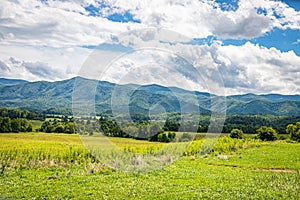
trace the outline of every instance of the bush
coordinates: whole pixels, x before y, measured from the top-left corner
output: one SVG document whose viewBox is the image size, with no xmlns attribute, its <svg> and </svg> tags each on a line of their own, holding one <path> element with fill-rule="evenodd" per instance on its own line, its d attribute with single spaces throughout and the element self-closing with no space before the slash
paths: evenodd
<svg viewBox="0 0 300 200">
<path fill-rule="evenodd" d="M 278 133 L 271 127 L 263 126 L 260 128 L 256 130 L 258 138 L 264 141 L 273 141 L 277 139 L 278 137 Z"/>
<path fill-rule="evenodd" d="M 162 132 L 157 135 L 157 141 L 160 142 L 168 142 L 166 143 L 173 141 L 176 136 L 176 133 L 175 132 L 171 132 L 167 133 L 162 131 Z"/>
<path fill-rule="evenodd" d="M 242 130 L 237 129 L 233 129 L 232 131 L 231 129 L 230 136 L 232 138 L 243 139 L 244 138 L 244 134 Z"/>
<path fill-rule="evenodd" d="M 286 132 L 290 135 L 290 139 L 295 141 L 300 142 L 300 122 L 297 122 L 296 125 L 290 124 L 286 127 Z"/>
</svg>

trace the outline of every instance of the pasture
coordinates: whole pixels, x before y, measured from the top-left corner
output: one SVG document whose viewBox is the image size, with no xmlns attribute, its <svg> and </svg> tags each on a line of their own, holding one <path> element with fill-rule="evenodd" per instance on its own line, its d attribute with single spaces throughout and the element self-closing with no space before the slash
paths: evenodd
<svg viewBox="0 0 300 200">
<path fill-rule="evenodd" d="M 124 171 L 117 167 L 109 166 L 87 149 L 88 141 L 95 142 L 97 138 L 102 141 L 100 137 L 91 137 L 81 138 L 77 135 L 35 133 L 23 134 L 0 134 L 0 198 L 15 199 L 142 199 L 248 199 L 299 199 L 300 193 L 300 161 L 299 157 L 300 143 L 287 143 L 283 141 L 265 142 L 250 139 L 240 140 L 223 137 L 218 140 L 211 138 L 207 140 L 200 139 L 189 144 L 185 143 L 177 143 L 170 147 L 170 151 L 174 151 L 174 146 L 186 148 L 178 160 L 172 161 L 158 170 L 143 171 L 137 170 Z M 134 152 L 143 155 L 159 153 L 159 155 L 168 153 L 165 143 L 152 142 L 121 138 L 109 138 L 110 142 L 121 152 Z M 200 150 L 201 146 L 214 141 L 213 153 L 203 154 L 204 147 Z M 138 165 L 142 163 L 132 163 Z M 107 144 L 106 140 L 103 144 Z"/>
</svg>

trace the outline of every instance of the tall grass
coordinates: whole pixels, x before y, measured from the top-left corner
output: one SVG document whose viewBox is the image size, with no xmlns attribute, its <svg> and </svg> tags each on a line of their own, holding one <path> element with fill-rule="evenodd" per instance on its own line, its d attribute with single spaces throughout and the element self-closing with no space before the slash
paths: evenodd
<svg viewBox="0 0 300 200">
<path fill-rule="evenodd" d="M 63 167 L 67 166 L 93 163 L 97 162 L 95 158 L 90 151 L 85 148 L 80 142 L 79 136 L 73 135 L 66 135 L 50 134 L 37 133 L 33 134 L 0 134 L 0 173 L 4 173 L 4 170 L 12 169 L 16 169 L 50 167 Z"/>
<path fill-rule="evenodd" d="M 216 154 L 231 153 L 242 149 L 267 144 L 258 140 L 250 139 L 239 140 L 230 138 L 226 136 L 218 138 L 210 138 L 197 140 L 190 142 L 163 143 L 143 141 L 131 139 L 84 136 L 60 134 L 31 133 L 33 134 L 0 134 L 0 172 L 6 169 L 53 167 L 61 167 L 79 165 L 88 165 L 95 164 L 103 166 L 108 166 L 112 168 L 126 170 L 142 170 L 164 166 L 171 163 L 179 158 L 183 156 L 199 156 L 211 153 Z"/>
</svg>

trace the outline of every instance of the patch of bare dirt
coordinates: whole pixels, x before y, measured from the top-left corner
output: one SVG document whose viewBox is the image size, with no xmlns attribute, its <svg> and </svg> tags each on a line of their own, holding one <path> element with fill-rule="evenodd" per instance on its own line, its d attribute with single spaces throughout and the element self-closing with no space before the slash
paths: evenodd
<svg viewBox="0 0 300 200">
<path fill-rule="evenodd" d="M 256 171 L 273 172 L 277 172 L 292 173 L 296 173 L 297 171 L 298 170 L 283 169 L 253 169 Z"/>
</svg>

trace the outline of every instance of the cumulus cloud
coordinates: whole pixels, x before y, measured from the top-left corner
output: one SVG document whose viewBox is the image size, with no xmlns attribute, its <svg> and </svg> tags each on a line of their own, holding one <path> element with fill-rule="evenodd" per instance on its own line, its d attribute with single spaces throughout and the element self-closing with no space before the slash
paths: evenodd
<svg viewBox="0 0 300 200">
<path fill-rule="evenodd" d="M 210 45 L 194 45 L 179 42 L 175 43 L 161 42 L 160 38 L 165 37 L 150 37 L 154 41 L 134 38 L 134 34 L 130 34 L 132 43 L 130 45 L 137 48 L 136 52 L 120 57 L 116 54 L 114 62 L 104 73 L 101 73 L 106 80 L 119 83 L 131 83 L 133 82 L 143 84 L 157 83 L 165 85 L 181 87 L 191 90 L 199 90 L 222 94 L 222 91 L 226 91 L 226 94 L 245 93 L 251 92 L 256 93 L 281 93 L 285 94 L 300 93 L 300 89 L 297 84 L 297 78 L 300 72 L 300 58 L 293 51 L 287 52 L 282 52 L 274 48 L 268 48 L 248 42 L 241 46 L 225 46 L 220 42 L 217 41 Z M 102 67 L 100 57 L 96 56 L 92 58 L 95 64 L 99 61 L 97 65 L 92 66 L 97 69 Z M 120 41 L 123 45 L 129 41 L 124 36 L 125 42 Z M 87 70 L 94 76 L 96 72 L 91 70 Z M 136 34 L 137 37 L 145 34 Z M 170 32 L 167 34 L 171 37 Z"/>
<path fill-rule="evenodd" d="M 61 72 L 63 71 L 61 71 L 53 68 L 46 63 L 38 62 L 31 62 L 16 60 L 16 59 L 12 57 L 7 60 L 0 60 L 0 73 L 2 77 L 11 78 L 17 78 L 15 77 L 21 78 L 32 81 L 41 80 L 55 80 L 63 78 L 67 75 Z"/>
<path fill-rule="evenodd" d="M 219 46 L 215 55 L 215 61 L 219 66 L 218 68 L 223 78 L 225 87 L 229 93 L 234 93 L 238 91 L 241 93 L 253 92 L 254 93 L 281 93 L 285 94 L 300 93 L 300 89 L 296 82 L 300 72 L 300 58 L 293 51 L 287 52 L 281 52 L 274 48 L 267 48 L 249 43 L 249 42 L 242 46 Z"/>
<path fill-rule="evenodd" d="M 110 11 L 119 13 L 127 11 L 131 13 L 145 25 L 149 27 L 160 27 L 176 31 L 189 37 L 196 38 L 206 37 L 209 35 L 216 35 L 222 38 L 231 38 L 246 39 L 258 37 L 275 28 L 275 27 L 283 29 L 289 28 L 296 29 L 300 29 L 300 14 L 292 8 L 288 6 L 284 3 L 279 1 L 259 0 L 255 0 L 251 1 L 247 0 L 240 0 L 236 10 L 223 11 L 218 4 L 213 1 L 185 0 L 186 1 L 180 0 L 144 1 L 138 0 L 128 1 L 118 0 L 104 1 L 103 2 L 115 8 Z M 261 9 L 265 12 L 260 13 Z"/>
<path fill-rule="evenodd" d="M 247 39 L 259 37 L 276 28 L 283 29 L 300 29 L 300 12 L 293 9 L 281 1 L 257 0 L 240 0 L 237 9 L 223 11 L 215 1 L 197 0 L 166 0 L 158 1 L 136 0 L 129 1 L 119 0 L 89 0 L 37 1 L 23 0 L 21 1 L 0 1 L 0 68 L 2 76 L 35 80 L 55 80 L 74 76 L 80 69 L 82 65 L 97 66 L 98 60 L 111 58 L 111 54 L 121 55 L 117 52 L 100 52 L 94 54 L 98 58 L 84 61 L 93 50 L 81 46 L 97 45 L 102 42 L 112 43 L 116 41 L 129 48 L 142 48 L 149 47 L 166 50 L 167 54 L 160 51 L 150 52 L 146 54 L 135 54 L 131 57 L 119 61 L 113 70 L 107 73 L 107 80 L 115 81 L 124 79 L 124 74 L 128 74 L 127 81 L 140 80 L 130 72 L 134 69 L 137 74 L 145 75 L 143 81 L 151 83 L 161 79 L 160 84 L 204 90 L 208 88 L 224 88 L 228 94 L 253 92 L 258 93 L 299 93 L 299 57 L 292 52 L 281 52 L 273 48 L 267 48 L 249 43 L 241 46 L 224 46 L 221 42 L 217 41 L 210 45 L 189 45 L 190 38 L 205 38 L 211 35 L 215 36 L 219 39 Z M 109 16 L 116 14 L 122 15 L 128 13 L 141 23 L 130 22 L 122 23 L 109 20 Z M 162 37 L 154 31 L 142 32 L 134 31 L 148 27 L 171 30 Z M 85 75 L 89 75 L 97 79 L 104 71 L 99 68 L 83 71 Z M 84 8 L 93 5 L 99 14 L 93 16 Z M 199 85 L 198 77 L 193 72 L 194 66 L 203 78 Z M 173 56 L 169 53 L 183 56 L 184 60 Z M 151 62 L 153 67 L 143 71 Z M 120 34 L 132 30 L 131 34 Z M 166 74 L 171 81 L 165 80 Z M 110 60 L 106 61 L 104 66 L 108 65 Z"/>
<path fill-rule="evenodd" d="M 163 28 L 178 32 L 192 38 L 204 38 L 210 35 L 216 35 L 222 38 L 235 38 L 244 39 L 257 37 L 262 35 L 276 27 L 283 29 L 290 28 L 295 29 L 299 29 L 300 25 L 300 14 L 292 8 L 283 3 L 278 1 L 258 0 L 240 0 L 238 10 L 223 11 L 218 4 L 213 1 L 185 0 L 171 0 L 153 1 L 139 0 L 125 1 L 121 0 L 85 1 L 80 0 L 74 1 L 39 1 L 23 0 L 21 1 L 0 1 L 0 39 L 3 44 L 21 44 L 44 45 L 57 47 L 61 47 L 67 45 L 96 45 L 126 31 L 147 27 Z M 123 14 L 127 12 L 142 23 L 127 22 L 129 23 L 114 22 L 106 18 L 113 14 Z M 92 5 L 101 13 L 97 16 L 91 16 L 85 8 L 85 7 Z M 263 10 L 263 13 L 259 13 L 258 10 Z"/>
<path fill-rule="evenodd" d="M 5 68 L 1 66 L 9 65 L 11 70 L 6 72 L 5 74 L 1 73 L 1 76 L 19 78 L 18 75 L 13 72 L 14 68 L 24 61 L 24 64 L 29 68 L 26 70 L 34 70 L 38 71 L 41 75 L 30 76 L 26 77 L 26 74 L 20 76 L 23 78 L 30 80 L 56 80 L 68 78 L 75 76 L 78 72 L 88 56 L 93 50 L 85 48 L 77 47 L 66 47 L 62 48 L 44 47 L 27 46 L 19 45 L 0 45 L 0 60 L 2 60 L 5 65 L 0 64 L 0 68 Z M 55 74 L 49 74 L 38 68 L 46 68 L 48 67 L 54 69 Z M 35 63 L 35 68 L 32 67 L 33 63 Z M 26 64 L 27 63 L 31 63 L 30 65 Z"/>
<path fill-rule="evenodd" d="M 89 16 L 82 5 L 75 3 L 77 2 L 57 1 L 47 1 L 47 3 L 43 3 L 38 1 L 23 0 L 25 1 L 0 1 L 0 21 L 1 43 L 6 44 L 44 45 L 56 47 L 62 47 L 68 45 L 96 45 L 106 40 L 110 40 L 112 36 L 128 30 L 136 26 L 134 23 L 129 23 L 125 24 L 111 21 L 105 18 Z"/>
</svg>

